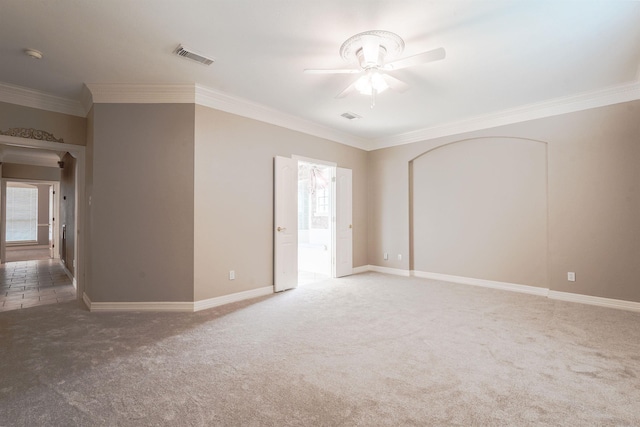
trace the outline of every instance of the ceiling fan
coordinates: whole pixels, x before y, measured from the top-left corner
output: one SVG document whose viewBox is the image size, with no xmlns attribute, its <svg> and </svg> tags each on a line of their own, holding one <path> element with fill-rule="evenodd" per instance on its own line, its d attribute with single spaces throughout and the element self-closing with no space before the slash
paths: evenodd
<svg viewBox="0 0 640 427">
<path fill-rule="evenodd" d="M 400 59 L 396 59 L 404 50 L 404 41 L 396 34 L 388 31 L 378 30 L 373 30 L 356 34 L 345 41 L 340 48 L 340 54 L 342 58 L 351 63 L 358 63 L 360 68 L 340 69 L 305 69 L 304 72 L 310 74 L 363 74 L 335 97 L 342 98 L 356 91 L 362 94 L 371 96 L 371 108 L 375 106 L 376 96 L 388 88 L 401 92 L 408 90 L 408 84 L 388 74 L 389 72 L 443 59 L 446 55 L 444 48 L 438 48 Z"/>
</svg>

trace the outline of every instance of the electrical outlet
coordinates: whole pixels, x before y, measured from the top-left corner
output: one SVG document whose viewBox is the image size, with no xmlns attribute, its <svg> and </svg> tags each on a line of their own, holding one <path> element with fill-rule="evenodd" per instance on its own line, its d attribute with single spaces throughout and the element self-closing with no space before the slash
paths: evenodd
<svg viewBox="0 0 640 427">
<path fill-rule="evenodd" d="M 235 280 L 235 272 L 234 270 L 230 270 L 229 273 L 229 280 Z"/>
<path fill-rule="evenodd" d="M 386 251 L 384 254 L 384 260 L 388 260 L 388 254 Z"/>
<path fill-rule="evenodd" d="M 576 280 L 576 276 L 575 272 L 568 272 L 567 275 L 567 280 L 571 282 L 575 282 Z"/>
<path fill-rule="evenodd" d="M 403 255 L 399 254 L 397 256 L 398 261 L 401 261 L 402 260 L 402 256 Z"/>
</svg>

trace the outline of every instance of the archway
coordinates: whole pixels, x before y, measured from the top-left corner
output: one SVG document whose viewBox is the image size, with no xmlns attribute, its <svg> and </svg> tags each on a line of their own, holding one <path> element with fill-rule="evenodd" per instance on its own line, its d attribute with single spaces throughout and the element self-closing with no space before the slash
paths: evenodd
<svg viewBox="0 0 640 427">
<path fill-rule="evenodd" d="M 77 145 L 58 142 L 51 138 L 47 138 L 47 133 L 43 131 L 34 131 L 19 133 L 30 137 L 15 136 L 0 134 L 0 147 L 19 147 L 29 149 L 35 153 L 42 150 L 61 154 L 68 153 L 75 159 L 75 187 L 74 196 L 76 201 L 74 209 L 75 222 L 74 227 L 76 238 L 76 243 L 74 249 L 74 258 L 76 264 L 74 278 L 78 300 L 82 300 L 85 287 L 84 277 L 85 267 L 84 259 L 85 237 L 85 167 L 85 147 Z M 4 261 L 6 240 L 4 231 L 0 226 L 0 260 Z M 5 200 L 4 189 L 1 195 L 1 200 Z"/>
<path fill-rule="evenodd" d="M 486 137 L 458 141 L 428 151 L 410 161 L 410 255 L 411 271 L 431 273 L 543 287 L 548 287 L 547 196 L 547 166 L 546 143 L 529 139 L 506 137 Z"/>
</svg>

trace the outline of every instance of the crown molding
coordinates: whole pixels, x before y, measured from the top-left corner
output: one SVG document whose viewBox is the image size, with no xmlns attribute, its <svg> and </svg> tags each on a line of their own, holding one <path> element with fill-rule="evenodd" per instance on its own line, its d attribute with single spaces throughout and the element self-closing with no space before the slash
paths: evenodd
<svg viewBox="0 0 640 427">
<path fill-rule="evenodd" d="M 480 130 L 621 103 L 640 99 L 640 70 L 638 77 L 635 81 L 605 89 L 567 96 L 440 125 L 382 138 L 368 139 L 359 137 L 343 132 L 240 98 L 199 85 L 189 84 L 164 85 L 142 84 L 86 84 L 83 89 L 81 102 L 52 95 L 39 91 L 0 82 L 0 101 L 13 104 L 82 117 L 86 117 L 94 103 L 193 103 L 264 122 L 368 151 L 418 142 L 426 140 Z"/>
<path fill-rule="evenodd" d="M 84 109 L 80 102 L 56 96 L 36 90 L 4 83 L 0 83 L 0 102 L 4 102 L 17 105 L 76 116 L 82 117 L 86 116 Z"/>
<path fill-rule="evenodd" d="M 80 102 L 82 106 L 86 116 L 88 115 L 93 105 L 93 97 L 91 91 L 87 86 L 88 85 L 84 84 L 83 87 L 81 95 L 81 100 Z"/>
<path fill-rule="evenodd" d="M 227 94 L 199 85 L 188 84 L 182 85 L 146 85 L 124 84 L 86 84 L 82 102 L 86 116 L 94 103 L 193 103 L 279 126 L 361 149 L 368 150 L 368 144 L 367 140 L 320 125 L 238 97 Z"/>
<path fill-rule="evenodd" d="M 640 99 L 640 80 L 628 83 L 590 92 L 562 97 L 542 102 L 530 104 L 489 114 L 470 118 L 448 124 L 426 128 L 419 130 L 383 138 L 369 140 L 369 150 L 373 150 L 418 142 L 431 139 L 459 134 L 527 121 L 621 103 Z"/>
<path fill-rule="evenodd" d="M 367 139 L 361 138 L 305 120 L 253 102 L 216 91 L 196 84 L 196 104 L 216 109 L 293 130 L 364 150 L 369 150 L 369 144 Z"/>
<path fill-rule="evenodd" d="M 160 103 L 195 103 L 195 90 L 193 84 L 168 84 L 164 85 L 144 84 L 101 84 L 89 83 L 85 85 L 89 89 L 92 103 L 131 103 L 135 104 Z"/>
</svg>

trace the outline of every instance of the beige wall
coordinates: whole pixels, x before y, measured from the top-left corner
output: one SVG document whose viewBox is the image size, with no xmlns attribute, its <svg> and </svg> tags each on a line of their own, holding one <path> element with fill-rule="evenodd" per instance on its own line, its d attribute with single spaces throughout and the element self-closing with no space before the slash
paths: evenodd
<svg viewBox="0 0 640 427">
<path fill-rule="evenodd" d="M 58 139 L 62 138 L 65 143 L 80 145 L 85 145 L 86 135 L 86 118 L 74 116 L 6 103 L 0 102 L 0 130 L 5 131 L 11 128 L 32 128 L 52 133 Z"/>
<path fill-rule="evenodd" d="M 410 162 L 411 182 L 413 246 L 413 270 L 487 279 L 547 288 L 547 223 L 546 144 L 537 141 L 513 138 L 477 138 L 446 145 L 427 152 Z"/>
<path fill-rule="evenodd" d="M 428 150 L 461 140 L 485 137 L 525 138 L 545 142 L 547 146 L 548 224 L 547 262 L 549 269 L 549 289 L 640 302 L 640 287 L 636 286 L 640 273 L 640 228 L 637 223 L 640 216 L 640 143 L 640 101 L 636 101 L 480 131 L 369 152 L 370 195 L 369 262 L 376 265 L 409 270 L 409 256 L 398 262 L 394 255 L 387 262 L 382 259 L 383 252 L 408 254 L 413 233 L 409 223 L 409 162 Z M 578 279 L 573 283 L 566 280 L 567 271 L 575 271 Z M 535 283 L 537 278 L 530 276 L 523 284 Z M 463 270 L 446 272 L 455 275 L 465 275 Z M 475 277 L 480 279 L 497 280 L 493 277 Z M 502 248 L 491 247 L 486 250 L 497 251 Z M 505 278 L 509 267 L 504 265 Z M 437 240 L 433 245 L 445 244 Z"/>
<path fill-rule="evenodd" d="M 341 167 L 353 169 L 353 221 L 354 227 L 353 250 L 353 266 L 367 265 L 367 153 L 361 150 L 276 126 L 196 105 L 195 159 L 195 299 L 200 300 L 273 285 L 273 157 L 278 156 L 290 157 L 294 155 L 335 162 Z M 229 270 L 235 270 L 236 279 L 231 282 L 228 278 Z"/>
<path fill-rule="evenodd" d="M 640 289 L 636 285 L 640 272 L 640 227 L 636 226 L 640 213 L 640 168 L 636 167 L 640 154 L 640 101 L 638 101 L 368 152 L 268 124 L 191 104 L 95 104 L 87 120 L 0 103 L 0 128 L 33 127 L 49 131 L 71 143 L 87 143 L 86 196 L 93 203 L 88 208 L 86 257 L 87 293 L 93 301 L 194 301 L 272 285 L 273 157 L 297 155 L 335 162 L 354 171 L 354 266 L 370 264 L 401 269 L 432 269 L 427 251 L 411 265 L 411 245 L 433 251 L 446 238 L 441 235 L 431 245 L 410 224 L 410 162 L 429 150 L 459 141 L 479 138 L 541 141 L 546 145 L 547 215 L 548 239 L 546 245 L 547 285 L 550 289 L 640 302 Z M 446 274 L 482 276 L 477 278 L 535 285 L 542 283 L 543 262 L 537 259 L 524 269 L 520 253 L 517 270 L 496 256 L 498 243 L 475 239 L 465 233 L 466 243 L 492 252 L 491 272 L 482 270 L 482 263 L 474 270 L 465 270 L 459 265 L 448 265 Z M 413 182 L 416 191 L 426 191 L 423 200 L 435 191 L 440 196 L 448 195 L 446 187 L 421 188 L 423 178 L 434 182 L 448 175 L 429 176 L 431 168 L 420 168 L 426 174 Z M 577 282 L 566 282 L 566 272 L 576 271 Z M 445 163 L 454 164 L 460 153 L 450 152 Z M 473 232 L 478 222 L 459 222 Z M 479 153 L 483 166 L 493 156 Z M 236 270 L 236 280 L 228 281 L 228 270 Z M 531 203 L 540 210 L 540 203 L 522 199 L 522 206 Z M 541 244 L 526 237 L 528 248 Z M 482 174 L 477 169 L 466 182 Z M 391 254 L 388 261 L 381 259 L 384 252 Z M 507 227 L 495 231 L 507 236 Z M 3 176 L 11 166 L 3 165 Z M 470 196 L 459 189 L 459 196 Z"/>
<path fill-rule="evenodd" d="M 60 169 L 56 167 L 50 167 L 40 166 L 9 163 L 3 163 L 2 177 L 5 178 L 32 180 L 55 181 L 60 181 Z"/>
<path fill-rule="evenodd" d="M 194 206 L 193 188 L 194 178 L 194 104 L 95 104 L 90 117 L 92 134 L 89 138 L 87 175 L 91 176 L 87 186 L 87 195 L 92 199 L 88 214 L 89 248 L 86 292 L 93 302 L 144 301 L 193 301 L 193 230 Z"/>
</svg>

